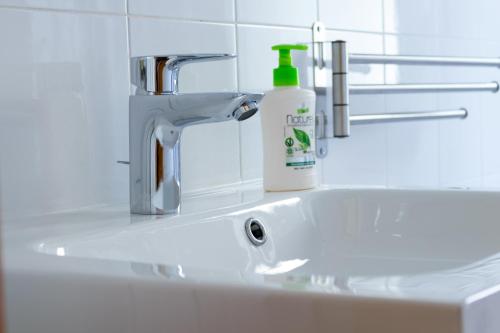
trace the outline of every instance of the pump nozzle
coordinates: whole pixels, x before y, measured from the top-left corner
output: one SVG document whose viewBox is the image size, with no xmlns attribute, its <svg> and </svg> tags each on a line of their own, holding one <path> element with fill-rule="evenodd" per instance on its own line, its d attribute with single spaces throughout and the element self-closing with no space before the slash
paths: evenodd
<svg viewBox="0 0 500 333">
<path fill-rule="evenodd" d="M 299 86 L 299 80 L 298 71 L 296 67 L 292 66 L 291 50 L 299 50 L 304 51 L 308 49 L 307 45 L 297 44 L 281 44 L 272 46 L 272 50 L 279 50 L 279 66 L 273 70 L 273 82 L 274 86 Z"/>
</svg>

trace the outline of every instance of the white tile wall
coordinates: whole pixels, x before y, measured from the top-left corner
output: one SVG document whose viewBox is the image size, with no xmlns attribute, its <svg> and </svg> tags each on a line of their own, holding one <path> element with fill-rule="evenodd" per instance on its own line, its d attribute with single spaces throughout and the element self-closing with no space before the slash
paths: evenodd
<svg viewBox="0 0 500 333">
<path fill-rule="evenodd" d="M 183 19 L 214 21 L 230 22 L 234 21 L 234 0 L 212 0 L 208 1 L 190 0 L 129 0 L 128 7 L 130 15 L 152 16 Z"/>
<path fill-rule="evenodd" d="M 3 7 L 28 8 L 33 9 L 45 9 L 60 10 L 83 11 L 109 13 L 126 14 L 126 2 L 123 0 L 87 0 L 83 1 L 79 0 L 0 0 L 0 6 Z"/>
<path fill-rule="evenodd" d="M 442 186 L 464 186 L 477 187 L 481 185 L 482 163 L 481 143 L 482 139 L 481 123 L 482 113 L 488 110 L 483 110 L 482 99 L 493 95 L 497 101 L 490 103 L 488 108 L 492 108 L 500 101 L 495 94 L 473 93 L 468 93 L 450 93 L 437 95 L 437 102 L 438 108 L 443 109 L 451 107 L 466 107 L 470 111 L 466 121 L 460 121 L 439 122 L 440 158 L 439 162 L 440 170 L 440 182 Z M 475 40 L 452 38 L 436 38 L 437 49 L 436 53 L 447 55 L 459 54 L 471 56 L 487 56 L 498 53 L 493 51 L 487 53 L 481 50 L 481 41 Z M 495 69 L 487 68 L 464 68 L 460 69 L 443 67 L 440 71 L 441 80 L 456 81 L 490 81 L 499 75 Z M 465 135 L 465 133 L 475 133 L 472 135 Z"/>
<path fill-rule="evenodd" d="M 388 154 L 387 159 L 387 184 L 393 186 L 402 185 L 435 186 L 439 185 L 439 126 L 437 121 L 427 121 L 423 122 L 393 123 L 387 125 L 388 132 L 387 139 Z M 416 54 L 431 55 L 436 54 L 436 42 L 423 37 L 400 35 L 385 35 L 385 51 L 389 54 Z M 432 93 L 422 94 L 399 94 L 386 96 L 386 112 L 394 112 L 437 110 L 436 94 Z M 440 82 L 439 71 L 433 66 L 401 66 L 391 65 L 386 67 L 386 83 L 413 82 Z"/>
<path fill-rule="evenodd" d="M 112 200 L 122 201 L 127 199 L 127 170 L 116 165 L 116 160 L 127 158 L 128 97 L 128 71 L 126 27 L 126 18 L 122 16 L 110 16 L 67 12 L 9 9 L 0 8 L 0 42 L 2 46 L 0 53 L 0 130 L 1 192 L 3 212 L 13 214 L 32 214 L 98 204 Z"/>
<path fill-rule="evenodd" d="M 346 30 L 378 32 L 383 32 L 383 0 L 318 0 L 319 14 L 319 19 L 325 23 L 328 28 Z"/>
<path fill-rule="evenodd" d="M 352 136 L 345 139 L 330 140 L 329 155 L 323 162 L 322 180 L 326 183 L 341 184 L 356 184 L 375 185 L 386 184 L 386 162 L 387 156 L 386 135 L 386 125 L 362 125 L 352 127 Z M 384 45 L 383 35 L 378 33 L 368 33 L 328 30 L 327 38 L 333 40 L 338 39 L 345 40 L 348 44 L 350 52 L 382 54 Z M 354 84 L 384 84 L 384 65 L 353 65 L 350 69 L 350 81 Z M 351 95 L 350 100 L 352 114 L 359 114 L 376 113 L 385 108 L 385 101 L 384 96 L 364 95 Z"/>
<path fill-rule="evenodd" d="M 239 23 L 268 24 L 272 25 L 299 26 L 309 28 L 316 19 L 317 15 L 317 6 L 316 1 L 304 0 L 296 0 L 292 1 L 286 0 L 237 0 L 237 19 Z"/>
<path fill-rule="evenodd" d="M 253 0 L 146 0 L 91 0 L 87 1 L 57 0 L 0 0 L 0 181 L 1 213 L 12 215 L 37 214 L 92 205 L 128 201 L 128 168 L 115 162 L 128 159 L 128 100 L 129 90 L 128 57 L 138 55 L 170 53 L 221 52 L 239 54 L 239 59 L 203 65 L 189 65 L 181 74 L 181 91 L 236 90 L 264 91 L 271 88 L 276 56 L 269 48 L 274 43 L 311 41 L 310 24 L 319 19 L 327 25 L 329 38 L 347 40 L 352 52 L 500 56 L 500 45 L 497 36 L 500 25 L 497 15 L 500 5 L 497 0 L 445 0 L 441 1 L 371 0 Z M 352 137 L 342 140 L 330 140 L 330 155 L 319 163 L 322 182 L 336 184 L 410 186 L 500 186 L 500 94 L 465 93 L 386 96 L 351 96 L 353 114 L 366 113 L 428 110 L 467 107 L 471 114 L 466 120 L 357 126 L 352 129 Z M 258 116 L 241 123 L 231 122 L 193 127 L 185 131 L 182 144 L 183 188 L 188 191 L 211 186 L 261 178 L 262 167 L 260 120 Z M 351 67 L 352 83 L 368 83 L 490 81 L 500 76 L 496 69 L 361 65 Z M 303 73 L 304 82 L 312 73 Z"/>
<path fill-rule="evenodd" d="M 493 0 L 468 1 L 464 0 L 442 0 L 438 1 L 432 0 L 409 1 L 405 0 L 385 0 L 384 7 L 384 16 L 385 32 L 424 35 L 478 39 L 487 39 L 496 37 L 494 30 L 498 28 L 497 14 L 500 7 L 499 1 Z"/>
</svg>

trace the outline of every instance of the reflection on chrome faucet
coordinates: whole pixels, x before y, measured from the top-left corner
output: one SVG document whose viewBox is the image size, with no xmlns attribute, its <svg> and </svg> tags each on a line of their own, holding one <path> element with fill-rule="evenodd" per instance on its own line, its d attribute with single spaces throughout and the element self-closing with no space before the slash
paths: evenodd
<svg viewBox="0 0 500 333">
<path fill-rule="evenodd" d="M 129 124 L 130 128 L 130 205 L 132 213 L 145 214 L 175 214 L 179 212 L 181 192 L 180 179 L 180 139 L 183 128 L 191 125 L 225 121 L 233 119 L 240 121 L 247 119 L 256 113 L 263 94 L 249 94 L 233 92 L 205 93 L 192 93 L 186 94 L 178 93 L 179 68 L 184 64 L 193 62 L 229 59 L 235 56 L 223 54 L 199 54 L 197 55 L 153 56 L 131 58 L 131 81 L 137 87 L 135 95 L 130 96 Z"/>
</svg>

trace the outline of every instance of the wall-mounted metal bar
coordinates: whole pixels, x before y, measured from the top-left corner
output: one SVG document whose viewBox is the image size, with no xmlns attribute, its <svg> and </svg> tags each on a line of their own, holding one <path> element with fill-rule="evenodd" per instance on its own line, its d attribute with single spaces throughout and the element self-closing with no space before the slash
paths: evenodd
<svg viewBox="0 0 500 333">
<path fill-rule="evenodd" d="M 452 110 L 426 111 L 393 113 L 375 114 L 351 115 L 350 120 L 351 125 L 367 124 L 392 122 L 411 121 L 432 120 L 439 119 L 458 118 L 462 119 L 467 117 L 468 113 L 467 109 L 463 108 Z"/>
<path fill-rule="evenodd" d="M 469 66 L 495 66 L 500 67 L 500 58 L 463 57 L 424 56 L 404 55 L 383 55 L 361 54 L 350 54 L 349 57 L 350 62 L 354 64 L 366 63 L 379 64 L 423 65 L 446 65 Z"/>
<path fill-rule="evenodd" d="M 499 83 L 495 81 L 494 82 L 476 83 L 436 83 L 414 84 L 391 84 L 383 85 L 385 84 L 363 85 L 350 85 L 349 88 L 350 93 L 355 94 L 401 93 L 424 92 L 446 92 L 469 91 L 486 91 L 497 92 L 499 89 Z"/>
<path fill-rule="evenodd" d="M 384 64 L 407 65 L 460 66 L 486 66 L 500 68 L 500 58 L 427 56 L 419 55 L 382 55 L 351 53 L 347 52 L 348 48 L 345 41 L 328 41 L 325 26 L 321 22 L 317 22 L 312 26 L 313 38 L 313 84 L 316 95 L 316 152 L 319 159 L 327 156 L 329 138 L 344 138 L 349 136 L 351 125 L 387 122 L 438 119 L 467 118 L 467 109 L 378 114 L 350 115 L 349 104 L 349 94 L 379 94 L 402 93 L 455 92 L 496 92 L 500 90 L 499 80 L 491 82 L 461 83 L 413 83 L 391 84 L 349 84 L 348 65 L 353 64 Z"/>
</svg>

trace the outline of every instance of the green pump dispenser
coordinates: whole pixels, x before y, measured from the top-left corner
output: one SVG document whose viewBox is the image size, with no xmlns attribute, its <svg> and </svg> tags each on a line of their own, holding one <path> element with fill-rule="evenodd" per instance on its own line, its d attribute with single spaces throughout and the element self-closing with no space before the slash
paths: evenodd
<svg viewBox="0 0 500 333">
<path fill-rule="evenodd" d="M 299 86 L 299 82 L 298 69 L 292 65 L 291 50 L 299 50 L 304 51 L 308 49 L 307 45 L 297 44 L 281 44 L 272 46 L 272 50 L 276 50 L 279 51 L 279 66 L 273 70 L 273 86 Z"/>
</svg>

